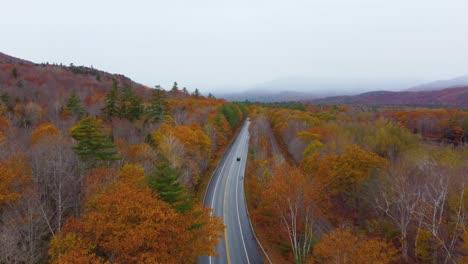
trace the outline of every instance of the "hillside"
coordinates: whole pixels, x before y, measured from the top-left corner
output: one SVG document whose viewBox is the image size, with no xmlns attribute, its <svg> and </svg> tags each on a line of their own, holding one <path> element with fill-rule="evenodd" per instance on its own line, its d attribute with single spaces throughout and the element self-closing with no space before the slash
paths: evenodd
<svg viewBox="0 0 468 264">
<path fill-rule="evenodd" d="M 33 64 L 32 62 L 25 60 L 10 56 L 10 55 L 5 54 L 1 52 L 0 53 L 0 64 Z"/>
<path fill-rule="evenodd" d="M 376 105 L 416 105 L 439 106 L 468 106 L 468 86 L 464 87 L 450 88 L 434 91 L 425 91 L 413 92 L 409 91 L 399 92 L 382 91 L 370 92 L 352 96 L 339 96 L 308 100 L 308 102 L 316 104 L 353 104 Z"/>
<path fill-rule="evenodd" d="M 86 101 L 93 100 L 92 97 L 103 97 L 106 92 L 108 92 L 115 80 L 119 85 L 132 87 L 138 95 L 146 97 L 149 93 L 149 89 L 144 86 L 133 81 L 123 75 L 109 73 L 92 68 L 83 66 L 76 66 L 72 64 L 68 66 L 54 64 L 34 63 L 4 54 L 0 52 L 0 92 L 8 94 L 11 100 L 33 101 L 39 104 L 46 110 L 55 111 L 58 106 L 63 104 L 73 91 Z M 95 110 L 90 114 L 98 114 Z"/>
<path fill-rule="evenodd" d="M 197 198 L 201 196 L 213 170 L 247 115 L 246 106 L 211 97 L 204 97 L 197 90 L 192 94 L 174 84 L 171 90 L 150 89 L 122 75 L 109 73 L 88 67 L 38 64 L 1 54 L 0 64 L 0 263 L 103 263 L 110 260 L 120 263 L 145 263 L 147 259 L 163 263 L 193 263 L 199 255 L 214 255 L 218 237 L 223 229 L 221 220 L 201 207 Z M 111 246 L 100 241 L 114 241 Z M 161 245 L 166 246 L 172 250 L 161 250 Z"/>
<path fill-rule="evenodd" d="M 410 88 L 405 91 L 432 91 L 439 90 L 447 88 L 461 87 L 468 86 L 468 75 L 464 75 L 455 78 L 443 80 L 439 80 L 431 82 L 421 84 Z"/>
</svg>

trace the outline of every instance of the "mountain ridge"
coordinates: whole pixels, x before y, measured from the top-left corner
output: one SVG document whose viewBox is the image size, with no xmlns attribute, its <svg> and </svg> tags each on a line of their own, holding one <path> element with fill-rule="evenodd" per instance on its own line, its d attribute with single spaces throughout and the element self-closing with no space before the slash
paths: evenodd
<svg viewBox="0 0 468 264">
<path fill-rule="evenodd" d="M 440 90 L 448 88 L 453 88 L 465 86 L 468 86 L 468 75 L 464 75 L 453 78 L 441 80 L 438 80 L 421 84 L 416 86 L 411 87 L 405 90 L 406 91 L 431 91 Z"/>
<path fill-rule="evenodd" d="M 403 91 L 399 92 L 389 91 L 377 91 L 364 93 L 352 96 L 338 96 L 315 99 L 307 100 L 302 100 L 306 102 L 318 104 L 347 104 L 378 105 L 417 105 L 440 106 L 468 106 L 468 86 L 464 86 L 432 91 Z"/>
</svg>

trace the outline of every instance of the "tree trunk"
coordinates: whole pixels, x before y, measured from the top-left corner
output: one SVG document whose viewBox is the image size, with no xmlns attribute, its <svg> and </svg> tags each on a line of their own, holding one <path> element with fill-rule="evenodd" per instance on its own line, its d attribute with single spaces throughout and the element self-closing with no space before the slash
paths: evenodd
<svg viewBox="0 0 468 264">
<path fill-rule="evenodd" d="M 404 232 L 403 231 L 401 240 L 402 254 L 402 258 L 404 262 L 404 263 L 408 263 L 408 245 L 406 232 Z"/>
</svg>

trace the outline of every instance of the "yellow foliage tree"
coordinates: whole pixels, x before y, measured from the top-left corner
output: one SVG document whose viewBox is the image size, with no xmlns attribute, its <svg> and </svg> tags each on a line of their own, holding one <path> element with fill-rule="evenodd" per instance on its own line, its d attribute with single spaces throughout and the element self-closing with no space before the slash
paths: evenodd
<svg viewBox="0 0 468 264">
<path fill-rule="evenodd" d="M 343 154 L 338 156 L 334 155 L 330 155 L 324 158 L 320 163 L 317 174 L 320 180 L 326 187 L 328 191 L 331 195 L 337 194 L 341 192 L 349 191 L 366 180 L 370 175 L 372 171 L 381 167 L 385 163 L 385 159 L 381 158 L 375 153 L 364 150 L 355 144 L 351 146 L 348 146 Z"/>
<path fill-rule="evenodd" d="M 68 233 L 66 234 L 61 234 L 53 237 L 51 241 L 49 253 L 52 259 L 51 263 L 54 264 L 95 264 L 108 263 L 96 255 L 93 251 L 93 245 L 74 233 Z"/>
<path fill-rule="evenodd" d="M 196 184 L 203 170 L 207 167 L 209 159 L 211 155 L 211 140 L 199 125 L 195 124 L 188 126 L 178 125 L 180 126 L 173 126 L 166 124 L 162 124 L 159 129 L 152 135 L 160 153 L 164 156 L 177 168 L 183 168 L 188 176 L 185 181 L 194 185 Z"/>
<path fill-rule="evenodd" d="M 31 138 L 31 144 L 35 144 L 44 139 L 53 139 L 51 138 L 60 134 L 60 131 L 51 123 L 43 123 L 39 125 L 38 125 L 33 132 Z"/>
<path fill-rule="evenodd" d="M 432 254 L 432 250 L 434 250 L 433 245 L 433 238 L 432 233 L 428 231 L 423 229 L 418 229 L 416 233 L 415 250 L 415 254 L 418 259 L 425 263 L 430 263 L 433 258 Z"/>
</svg>

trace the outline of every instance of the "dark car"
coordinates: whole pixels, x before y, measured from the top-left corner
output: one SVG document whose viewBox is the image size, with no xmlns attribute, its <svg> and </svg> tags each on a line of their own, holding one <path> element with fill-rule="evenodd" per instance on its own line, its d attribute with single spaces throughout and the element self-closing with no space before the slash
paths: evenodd
<svg viewBox="0 0 468 264">
<path fill-rule="evenodd" d="M 240 161 L 242 159 L 239 157 L 237 157 L 237 161 Z"/>
</svg>

